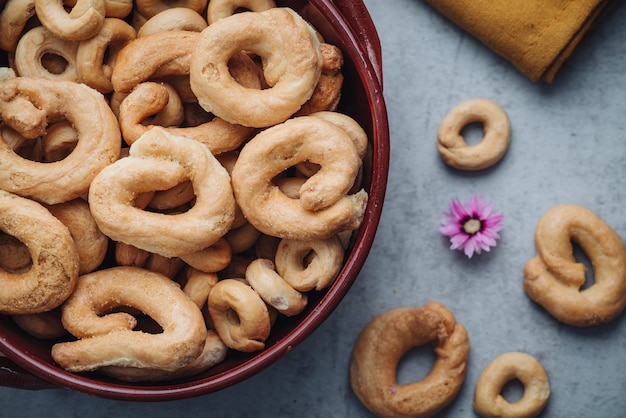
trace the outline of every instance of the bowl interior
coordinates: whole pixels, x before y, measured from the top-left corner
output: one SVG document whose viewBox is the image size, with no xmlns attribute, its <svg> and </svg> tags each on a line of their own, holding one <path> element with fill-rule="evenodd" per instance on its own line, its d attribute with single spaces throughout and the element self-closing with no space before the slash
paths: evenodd
<svg viewBox="0 0 626 418">
<path fill-rule="evenodd" d="M 329 0 L 286 0 L 277 2 L 278 6 L 291 6 L 316 27 L 328 42 L 338 46 L 344 53 L 345 64 L 343 69 L 345 80 L 341 100 L 338 111 L 348 114 L 358 121 L 368 134 L 371 145 L 369 154 L 366 158 L 364 172 L 364 186 L 369 194 L 368 209 L 361 228 L 354 234 L 349 249 L 346 253 L 346 263 L 333 285 L 324 291 L 308 293 L 309 300 L 308 307 L 300 314 L 292 318 L 280 316 L 272 328 L 265 350 L 255 353 L 242 353 L 231 349 L 225 361 L 201 374 L 186 379 L 148 384 L 121 383 L 96 372 L 83 374 L 69 373 L 58 367 L 51 358 L 50 350 L 53 343 L 33 338 L 19 329 L 8 316 L 0 316 L 0 349 L 14 362 L 34 375 L 55 385 L 106 398 L 126 400 L 173 400 L 206 394 L 234 384 L 258 372 L 289 351 L 313 331 L 328 317 L 344 296 L 356 278 L 369 252 L 379 220 L 385 192 L 388 164 L 389 144 L 387 116 L 377 72 L 366 54 L 358 45 L 359 41 L 352 32 L 347 21 Z M 8 61 L 6 53 L 0 52 L 0 65 L 6 65 Z"/>
</svg>

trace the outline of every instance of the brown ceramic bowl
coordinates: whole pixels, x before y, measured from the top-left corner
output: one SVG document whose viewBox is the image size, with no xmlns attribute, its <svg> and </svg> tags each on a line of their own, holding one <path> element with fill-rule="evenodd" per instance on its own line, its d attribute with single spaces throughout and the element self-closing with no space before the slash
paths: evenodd
<svg viewBox="0 0 626 418">
<path fill-rule="evenodd" d="M 364 127 L 371 141 L 371 154 L 365 159 L 364 184 L 369 193 L 368 208 L 362 226 L 354 236 L 344 266 L 334 284 L 324 291 L 310 293 L 308 308 L 296 317 L 281 317 L 273 327 L 265 349 L 261 352 L 246 354 L 231 350 L 224 362 L 201 374 L 190 378 L 151 384 L 134 384 L 122 383 L 97 373 L 77 374 L 66 372 L 55 364 L 50 355 L 51 343 L 36 339 L 23 332 L 7 317 L 0 318 L 0 350 L 8 357 L 0 359 L 0 385 L 36 389 L 51 387 L 62 387 L 105 398 L 140 401 L 163 401 L 193 397 L 213 392 L 242 381 L 268 366 L 305 339 L 331 314 L 356 280 L 370 250 L 380 218 L 386 186 L 389 161 L 389 142 L 388 121 L 382 91 L 382 73 L 380 43 L 372 21 L 364 5 L 359 0 L 278 0 L 277 5 L 292 7 L 315 25 L 327 41 L 341 47 L 346 62 L 344 67 L 345 83 L 339 110 L 353 117 Z M 7 57 L 0 54 L 0 65 L 6 65 Z"/>
</svg>

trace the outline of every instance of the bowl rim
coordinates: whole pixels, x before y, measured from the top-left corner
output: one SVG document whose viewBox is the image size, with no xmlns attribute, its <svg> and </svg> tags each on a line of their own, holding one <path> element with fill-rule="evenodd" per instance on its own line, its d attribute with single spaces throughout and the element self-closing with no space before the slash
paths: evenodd
<svg viewBox="0 0 626 418">
<path fill-rule="evenodd" d="M 27 351 L 23 351 L 0 330 L 0 350 L 18 366 L 35 376 L 52 385 L 103 398 L 132 401 L 170 401 L 199 396 L 226 388 L 251 377 L 267 367 L 299 344 L 321 325 L 337 307 L 355 281 L 370 251 L 380 221 L 387 183 L 390 150 L 387 111 L 382 92 L 382 73 L 379 52 L 370 44 L 364 46 L 363 40 L 350 22 L 350 16 L 345 16 L 331 0 L 309 0 L 324 16 L 346 45 L 357 46 L 347 50 L 364 86 L 372 120 L 372 175 L 366 212 L 351 252 L 337 279 L 315 306 L 296 327 L 273 344 L 237 366 L 203 379 L 182 382 L 140 386 L 121 383 L 105 383 L 87 376 L 67 372 L 54 365 L 39 361 Z M 359 17 L 369 20 L 369 36 L 378 36 L 362 1 L 358 0 L 365 13 Z"/>
</svg>

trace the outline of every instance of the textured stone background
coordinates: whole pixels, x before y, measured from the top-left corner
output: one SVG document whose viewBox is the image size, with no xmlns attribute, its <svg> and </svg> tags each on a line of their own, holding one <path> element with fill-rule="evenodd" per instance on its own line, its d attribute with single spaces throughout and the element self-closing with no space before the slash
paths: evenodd
<svg viewBox="0 0 626 418">
<path fill-rule="evenodd" d="M 466 381 L 457 399 L 439 416 L 459 418 L 476 417 L 471 405 L 474 385 L 482 369 L 498 355 L 508 351 L 525 351 L 539 358 L 550 376 L 552 394 L 543 417 L 619 417 L 626 411 L 626 316 L 608 325 L 583 330 L 560 324 L 527 298 L 522 288 L 522 265 L 534 254 L 533 233 L 537 220 L 552 205 L 571 202 L 589 207 L 626 238 L 626 175 L 626 5 L 620 4 L 583 44 L 553 85 L 531 83 L 512 67 L 419 0 L 366 0 L 383 45 L 385 96 L 389 113 L 392 149 L 388 192 L 380 228 L 369 259 L 350 293 L 325 324 L 280 361 L 241 384 L 204 397 L 157 404 L 128 403 L 98 399 L 60 389 L 30 392 L 0 387 L 0 416 L 25 417 L 37 416 L 150 417 L 371 417 L 353 394 L 347 381 L 350 352 L 358 331 L 377 313 L 398 306 L 420 306 L 432 299 L 446 304 L 467 328 L 472 345 Z M 512 143 L 506 157 L 494 168 L 472 175 L 451 170 L 441 162 L 436 149 L 436 130 L 443 117 L 457 103 L 475 97 L 487 97 L 500 103 L 508 111 L 513 127 Z M 436 231 L 442 215 L 452 197 L 465 198 L 471 194 L 485 194 L 505 216 L 505 229 L 495 250 L 469 260 L 461 253 L 447 250 L 447 241 Z M 413 350 L 399 368 L 399 381 L 407 383 L 423 377 L 434 358 L 427 350 Z"/>
</svg>

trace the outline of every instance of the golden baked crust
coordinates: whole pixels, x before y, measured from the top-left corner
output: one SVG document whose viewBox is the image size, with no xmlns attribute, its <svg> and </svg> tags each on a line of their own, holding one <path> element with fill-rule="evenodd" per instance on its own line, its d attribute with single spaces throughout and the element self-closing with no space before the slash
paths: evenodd
<svg viewBox="0 0 626 418">
<path fill-rule="evenodd" d="M 557 319 L 568 324 L 578 326 L 591 326 L 611 321 L 621 313 L 626 305 L 626 249 L 619 235 L 608 225 L 590 210 L 577 205 L 564 204 L 551 207 L 541 218 L 536 227 L 535 240 L 538 255 L 527 262 L 524 267 L 524 288 L 529 297 L 544 308 Z M 585 282 L 585 266 L 574 258 L 573 249 L 573 242 L 577 243 L 590 259 L 594 269 L 594 284 L 588 288 L 582 289 Z"/>
<path fill-rule="evenodd" d="M 464 327 L 456 322 L 453 314 L 441 303 L 429 302 L 420 308 L 395 308 L 378 315 L 369 322 L 358 336 L 353 350 L 350 367 L 350 380 L 353 391 L 366 407 L 381 418 L 419 418 L 432 417 L 450 403 L 456 396 L 465 378 L 466 368 L 469 352 L 469 341 Z M 423 380 L 411 384 L 399 385 L 396 380 L 396 372 L 399 361 L 406 352 L 413 347 L 423 345 L 431 343 L 438 357 L 431 371 Z"/>
<path fill-rule="evenodd" d="M 475 389 L 473 407 L 478 414 L 483 417 L 531 418 L 539 415 L 547 403 L 550 393 L 548 377 L 539 361 L 530 355 L 522 352 L 509 352 L 499 356 L 490 363 L 482 372 L 476 384 Z M 515 379 L 519 380 L 524 385 L 524 395 L 516 402 L 510 403 L 500 394 L 506 383 Z"/>
</svg>

